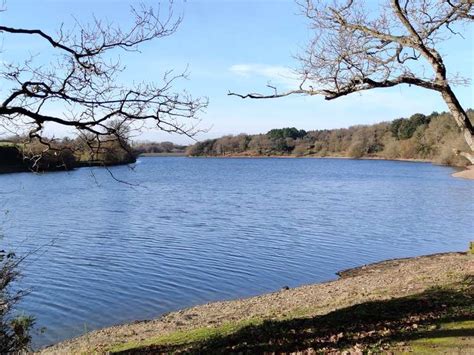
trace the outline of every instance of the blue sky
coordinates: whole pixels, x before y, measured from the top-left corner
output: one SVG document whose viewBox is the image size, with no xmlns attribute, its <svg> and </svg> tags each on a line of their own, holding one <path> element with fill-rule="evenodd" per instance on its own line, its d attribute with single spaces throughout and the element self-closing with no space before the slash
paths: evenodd
<svg viewBox="0 0 474 355">
<path fill-rule="evenodd" d="M 411 115 L 416 112 L 428 113 L 448 110 L 437 93 L 413 87 L 399 87 L 378 90 L 353 95 L 328 102 L 319 97 L 294 96 L 276 100 L 244 100 L 226 95 L 229 90 L 242 93 L 264 91 L 268 80 L 284 89 L 292 85 L 290 68 L 298 66 L 293 56 L 302 50 L 311 35 L 304 17 L 299 14 L 299 8 L 293 0 L 189 0 L 185 2 L 176 2 L 176 13 L 184 13 L 184 19 L 177 33 L 170 37 L 145 44 L 141 48 L 141 53 L 119 53 L 127 69 L 122 79 L 126 81 L 159 81 L 166 70 L 172 68 L 180 71 L 189 66 L 190 80 L 181 83 L 177 89 L 185 88 L 195 96 L 208 96 L 210 103 L 208 109 L 201 115 L 201 127 L 210 129 L 208 133 L 201 134 L 196 138 L 203 139 L 229 134 L 267 132 L 270 128 L 292 126 L 305 130 L 344 127 L 356 124 L 367 124 Z M 62 22 L 66 26 L 73 23 L 75 18 L 82 22 L 90 21 L 92 15 L 125 25 L 129 22 L 129 5 L 138 2 L 131 0 L 35 0 L 7 0 L 7 11 L 0 15 L 1 22 L 14 27 L 40 28 L 53 33 Z M 465 40 L 458 38 L 442 45 L 441 51 L 445 54 L 448 71 L 456 72 L 473 79 L 474 36 L 472 25 L 466 32 Z M 13 61 L 22 58 L 29 53 L 38 53 L 46 48 L 27 36 L 17 37 L 13 41 L 9 38 L 3 38 L 1 60 Z M 190 141 L 183 137 L 157 132 L 147 131 L 139 138 L 153 140 L 168 140 L 181 143 Z M 474 107 L 472 85 L 468 87 L 456 87 L 455 91 L 464 107 Z M 55 134 L 62 134 L 62 130 L 55 130 Z M 146 1 L 151 4 L 158 2 Z"/>
</svg>

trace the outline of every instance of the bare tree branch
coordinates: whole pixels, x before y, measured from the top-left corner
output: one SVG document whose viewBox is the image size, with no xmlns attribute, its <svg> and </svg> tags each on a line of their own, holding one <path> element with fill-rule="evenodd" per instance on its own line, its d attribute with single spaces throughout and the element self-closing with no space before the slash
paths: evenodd
<svg viewBox="0 0 474 355">
<path fill-rule="evenodd" d="M 233 96 L 256 99 L 279 98 L 295 94 L 314 95 L 321 95 L 330 100 L 356 92 L 379 88 L 385 88 L 403 84 L 413 85 L 439 92 L 448 106 L 470 147 L 474 151 L 474 129 L 465 111 L 460 104 L 450 86 L 454 83 L 468 83 L 470 79 L 449 77 L 442 56 L 439 52 L 439 44 L 455 35 L 461 34 L 464 25 L 472 25 L 474 5 L 471 1 L 409 0 L 386 0 L 380 4 L 376 11 L 366 6 L 362 0 L 302 0 L 300 4 L 314 34 L 313 39 L 303 53 L 297 57 L 301 65 L 298 71 L 301 77 L 301 85 L 296 89 L 283 92 L 279 92 L 275 89 L 269 94 L 254 93 L 244 94 L 229 92 Z"/>
<path fill-rule="evenodd" d="M 49 149 L 44 133 L 45 125 L 53 124 L 69 127 L 81 136 L 85 133 L 92 135 L 88 141 L 90 146 L 99 147 L 98 141 L 106 142 L 111 136 L 121 141 L 123 132 L 117 128 L 126 126 L 131 130 L 138 130 L 152 123 L 156 129 L 185 135 L 191 137 L 198 132 L 199 114 L 207 105 L 207 98 L 194 98 L 186 92 L 173 92 L 175 82 L 188 78 L 187 70 L 180 73 L 166 72 L 160 83 L 138 83 L 130 87 L 120 84 L 118 76 L 125 68 L 117 61 L 110 60 L 114 50 L 137 51 L 140 45 L 146 42 L 172 35 L 181 23 L 181 17 L 174 16 L 172 0 L 167 7 L 131 7 L 132 23 L 127 30 L 95 18 L 91 24 L 76 23 L 74 28 L 68 31 L 61 27 L 55 37 L 40 29 L 17 28 L 0 25 L 0 33 L 6 37 L 34 36 L 46 43 L 46 49 L 55 58 L 47 66 L 34 56 L 27 56 L 22 63 L 0 63 L 0 76 L 4 82 L 4 97 L 0 99 L 0 125 L 8 131 L 26 131 L 26 136 L 42 143 Z M 57 108 L 64 111 L 59 115 Z"/>
</svg>

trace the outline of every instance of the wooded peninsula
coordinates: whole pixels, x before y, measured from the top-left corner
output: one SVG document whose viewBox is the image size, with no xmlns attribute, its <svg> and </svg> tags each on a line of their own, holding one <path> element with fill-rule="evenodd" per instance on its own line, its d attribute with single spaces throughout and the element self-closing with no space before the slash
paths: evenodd
<svg viewBox="0 0 474 355">
<path fill-rule="evenodd" d="M 294 128 L 273 129 L 265 134 L 252 135 L 242 134 L 234 136 L 226 136 L 216 139 L 199 142 L 187 148 L 187 156 L 284 156 L 307 157 L 335 157 L 427 160 L 439 164 L 454 166 L 465 166 L 469 164 L 468 160 L 458 154 L 468 149 L 460 131 L 449 113 L 440 113 L 434 112 L 429 115 L 417 113 L 408 118 L 401 118 L 388 122 L 383 122 L 371 125 L 360 125 L 339 129 L 307 131 Z M 467 111 L 470 118 L 474 122 L 474 112 L 472 109 Z"/>
</svg>

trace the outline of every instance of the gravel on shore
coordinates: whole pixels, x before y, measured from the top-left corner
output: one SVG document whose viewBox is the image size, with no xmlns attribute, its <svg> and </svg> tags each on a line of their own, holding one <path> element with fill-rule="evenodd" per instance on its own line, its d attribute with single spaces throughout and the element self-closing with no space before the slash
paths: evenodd
<svg viewBox="0 0 474 355">
<path fill-rule="evenodd" d="M 466 169 L 455 173 L 451 175 L 454 177 L 467 179 L 474 180 L 474 165 L 473 165 L 466 167 Z"/>
</svg>

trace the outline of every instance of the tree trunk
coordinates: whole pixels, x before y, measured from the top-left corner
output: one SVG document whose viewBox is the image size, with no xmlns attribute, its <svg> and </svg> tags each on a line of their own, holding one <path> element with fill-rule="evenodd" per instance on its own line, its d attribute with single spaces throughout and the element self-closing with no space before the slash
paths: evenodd
<svg viewBox="0 0 474 355">
<path fill-rule="evenodd" d="M 458 153 L 463 156 L 470 161 L 470 163 L 474 165 L 474 155 L 472 152 L 474 152 L 474 129 L 472 124 L 467 114 L 462 107 L 459 102 L 449 85 L 441 92 L 443 98 L 447 105 L 455 121 L 461 130 L 467 144 L 470 148 L 471 152 L 464 152 Z"/>
</svg>

